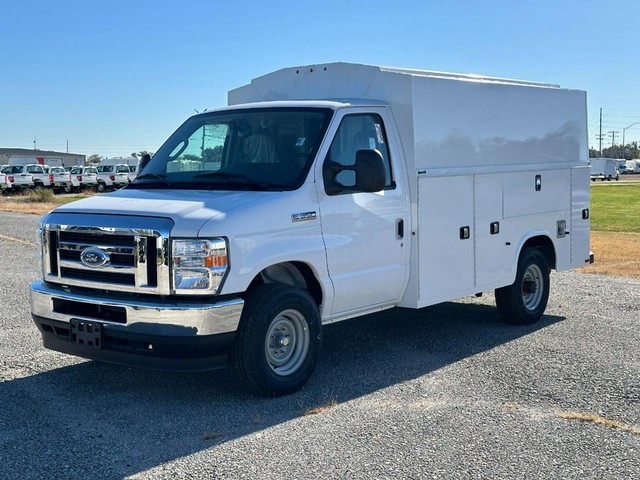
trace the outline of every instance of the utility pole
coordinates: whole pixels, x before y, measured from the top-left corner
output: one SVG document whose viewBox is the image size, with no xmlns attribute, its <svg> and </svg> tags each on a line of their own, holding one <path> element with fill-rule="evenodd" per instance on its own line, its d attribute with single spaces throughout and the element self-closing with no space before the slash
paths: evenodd
<svg viewBox="0 0 640 480">
<path fill-rule="evenodd" d="M 608 134 L 611 135 L 612 139 L 611 147 L 612 149 L 612 155 L 613 153 L 613 149 L 615 142 L 615 136 L 620 132 L 618 131 L 609 131 Z"/>
<path fill-rule="evenodd" d="M 635 122 L 623 128 L 622 145 L 623 143 L 623 158 L 627 159 L 626 158 L 625 141 L 625 134 L 626 130 L 635 126 L 636 125 L 640 124 L 640 122 Z"/>
<path fill-rule="evenodd" d="M 600 114 L 599 133 L 599 157 L 602 157 L 602 108 L 600 108 Z"/>
<path fill-rule="evenodd" d="M 612 147 L 613 147 L 615 143 L 615 136 L 620 132 L 618 131 L 609 131 L 608 133 L 612 138 L 611 148 Z"/>
<path fill-rule="evenodd" d="M 36 142 L 36 138 L 34 135 L 34 142 L 33 140 L 34 150 L 37 150 Z"/>
<path fill-rule="evenodd" d="M 69 143 L 67 139 L 66 144 L 66 153 L 69 153 Z"/>
</svg>

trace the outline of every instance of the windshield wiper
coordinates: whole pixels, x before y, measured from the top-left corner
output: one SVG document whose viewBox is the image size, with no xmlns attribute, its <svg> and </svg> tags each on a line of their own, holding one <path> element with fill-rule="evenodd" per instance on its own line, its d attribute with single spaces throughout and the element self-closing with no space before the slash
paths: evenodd
<svg viewBox="0 0 640 480">
<path fill-rule="evenodd" d="M 167 175 L 165 174 L 149 173 L 144 173 L 146 174 L 138 175 L 135 180 L 143 179 L 147 178 L 148 179 L 153 179 L 157 180 L 167 186 L 171 186 L 170 182 L 166 180 Z"/>
<path fill-rule="evenodd" d="M 270 188 L 269 184 L 262 182 L 257 182 L 244 174 L 220 171 L 214 172 L 208 172 L 195 175 L 194 178 L 208 178 L 217 179 L 215 178 L 234 180 L 238 180 L 241 182 L 234 182 L 232 183 L 240 185 L 245 184 L 248 186 L 255 187 L 261 190 L 265 190 Z"/>
</svg>

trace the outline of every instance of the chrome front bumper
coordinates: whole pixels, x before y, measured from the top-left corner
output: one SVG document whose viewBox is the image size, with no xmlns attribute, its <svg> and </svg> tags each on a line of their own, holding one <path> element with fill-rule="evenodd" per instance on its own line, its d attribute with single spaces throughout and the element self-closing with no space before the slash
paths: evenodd
<svg viewBox="0 0 640 480">
<path fill-rule="evenodd" d="M 54 320 L 69 322 L 71 318 L 79 318 L 104 323 L 133 332 L 140 332 L 178 336 L 211 335 L 233 332 L 237 329 L 244 302 L 241 298 L 214 303 L 209 303 L 186 301 L 179 302 L 159 299 L 157 301 L 119 297 L 98 293 L 73 293 L 62 288 L 47 284 L 42 281 L 37 281 L 31 284 L 31 314 Z M 122 320 L 113 321 L 99 315 L 100 310 L 122 309 Z M 65 308 L 59 308 L 58 304 L 64 304 Z"/>
</svg>

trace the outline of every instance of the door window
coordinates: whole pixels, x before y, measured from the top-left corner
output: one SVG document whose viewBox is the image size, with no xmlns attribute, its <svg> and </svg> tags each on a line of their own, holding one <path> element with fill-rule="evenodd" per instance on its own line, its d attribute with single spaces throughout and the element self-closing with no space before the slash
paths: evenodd
<svg viewBox="0 0 640 480">
<path fill-rule="evenodd" d="M 378 114 L 355 114 L 344 117 L 337 131 L 324 164 L 325 170 L 333 165 L 348 166 L 355 166 L 356 152 L 362 149 L 375 149 L 382 155 L 386 172 L 385 189 L 394 188 L 386 136 L 382 119 Z M 340 193 L 353 193 L 355 185 L 355 172 L 351 170 L 343 170 L 335 176 L 331 175 L 324 175 L 325 191 L 330 195 L 335 191 L 333 182 L 337 182 L 339 187 L 345 187 Z"/>
</svg>

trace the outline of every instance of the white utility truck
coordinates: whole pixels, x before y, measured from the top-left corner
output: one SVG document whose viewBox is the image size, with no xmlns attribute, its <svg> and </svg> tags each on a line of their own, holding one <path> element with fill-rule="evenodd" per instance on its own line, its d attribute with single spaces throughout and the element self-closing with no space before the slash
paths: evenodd
<svg viewBox="0 0 640 480">
<path fill-rule="evenodd" d="M 593 182 L 599 179 L 603 181 L 619 180 L 618 160 L 609 158 L 590 158 L 591 168 L 590 178 Z"/>
<path fill-rule="evenodd" d="M 42 279 L 31 284 L 31 310 L 46 347 L 79 356 L 127 365 L 174 370 L 204 370 L 230 362 L 238 379 L 252 391 L 266 395 L 283 395 L 303 387 L 319 359 L 323 325 L 394 307 L 418 308 L 495 289 L 497 308 L 506 321 L 529 325 L 543 317 L 550 289 L 549 273 L 588 265 L 594 259 L 589 250 L 589 173 L 585 92 L 547 84 L 479 76 L 339 63 L 280 69 L 229 92 L 229 107 L 191 116 L 161 147 L 135 181 L 123 190 L 61 206 L 41 219 Z"/>
<path fill-rule="evenodd" d="M 627 160 L 625 163 L 626 169 L 626 173 L 630 174 L 639 173 L 640 173 L 640 159 L 633 159 L 631 160 Z"/>
</svg>

